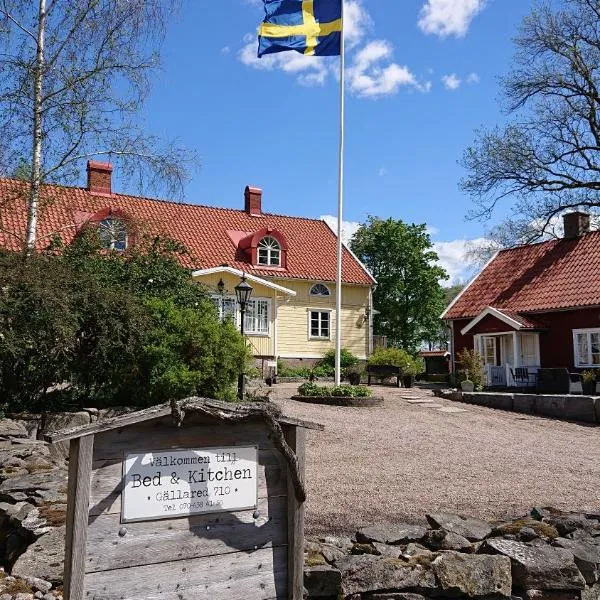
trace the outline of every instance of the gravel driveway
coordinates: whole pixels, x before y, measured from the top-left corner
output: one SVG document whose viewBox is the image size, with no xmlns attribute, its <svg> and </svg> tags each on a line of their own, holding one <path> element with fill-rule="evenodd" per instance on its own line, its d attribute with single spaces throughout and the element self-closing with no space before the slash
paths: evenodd
<svg viewBox="0 0 600 600">
<path fill-rule="evenodd" d="M 273 388 L 272 398 L 290 415 L 318 422 L 326 426 L 323 432 L 308 431 L 307 440 L 307 532 L 313 534 L 325 532 L 351 533 L 359 526 L 381 520 L 421 520 L 427 511 L 445 510 L 490 519 L 499 519 L 528 511 L 534 506 L 550 506 L 572 510 L 600 510 L 600 428 L 461 404 L 433 397 L 431 390 L 375 387 L 376 393 L 385 397 L 384 405 L 374 408 L 352 408 L 317 406 L 290 400 L 298 384 L 279 384 Z"/>
</svg>

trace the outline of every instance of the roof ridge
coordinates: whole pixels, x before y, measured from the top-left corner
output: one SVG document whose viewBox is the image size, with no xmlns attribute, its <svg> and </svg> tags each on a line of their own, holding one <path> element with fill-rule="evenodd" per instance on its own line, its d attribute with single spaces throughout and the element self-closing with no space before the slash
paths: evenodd
<svg viewBox="0 0 600 600">
<path fill-rule="evenodd" d="M 240 209 L 224 207 L 186 201 L 181 201 L 164 198 L 129 194 L 117 192 L 111 192 L 112 196 L 137 200 L 197 208 L 204 208 L 212 210 L 233 212 L 238 213 L 247 214 L 244 209 Z M 304 217 L 266 212 L 262 212 L 260 216 L 275 217 L 321 223 L 325 223 L 322 218 Z M 43 183 L 42 186 L 71 190 L 78 190 L 95 198 L 96 194 L 91 193 L 86 187 L 69 185 L 51 182 L 52 183 Z M 28 181 L 16 178 L 6 177 L 0 177 L 0 183 L 7 182 L 15 183 L 23 185 L 29 185 Z"/>
<path fill-rule="evenodd" d="M 498 250 L 498 254 L 505 253 L 518 250 L 525 248 L 536 247 L 545 244 L 566 242 L 570 242 L 575 241 L 587 236 L 600 233 L 600 229 L 594 229 L 596 230 L 591 230 L 584 233 L 575 238 L 564 238 L 564 237 L 538 241 L 539 242 L 525 243 L 521 244 L 511 247 Z"/>
</svg>

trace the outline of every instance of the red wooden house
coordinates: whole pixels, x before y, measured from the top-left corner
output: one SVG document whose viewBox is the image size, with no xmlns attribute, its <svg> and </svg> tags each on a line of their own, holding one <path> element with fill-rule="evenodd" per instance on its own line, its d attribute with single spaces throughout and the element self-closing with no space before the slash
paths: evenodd
<svg viewBox="0 0 600 600">
<path fill-rule="evenodd" d="M 566 368 L 570 372 L 600 367 L 600 231 L 589 231 L 590 219 L 587 213 L 575 212 L 564 215 L 564 238 L 500 251 L 441 315 L 451 328 L 451 349 L 453 361 L 463 348 L 474 348 L 483 356 L 489 385 L 522 385 L 514 380 L 516 368 L 526 368 L 532 375 L 540 368 Z"/>
</svg>

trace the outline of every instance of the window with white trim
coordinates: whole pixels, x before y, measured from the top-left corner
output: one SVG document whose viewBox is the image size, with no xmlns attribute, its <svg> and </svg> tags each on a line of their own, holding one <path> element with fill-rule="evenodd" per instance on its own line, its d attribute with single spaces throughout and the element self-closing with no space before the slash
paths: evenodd
<svg viewBox="0 0 600 600">
<path fill-rule="evenodd" d="M 573 334 L 574 338 L 574 345 L 575 365 L 578 367 L 600 367 L 600 328 L 586 329 L 574 330 Z"/>
<path fill-rule="evenodd" d="M 274 266 L 280 266 L 281 262 L 281 248 L 279 242 L 274 238 L 270 236 L 266 236 L 259 241 L 257 249 L 257 260 L 259 265 Z"/>
<path fill-rule="evenodd" d="M 310 295 L 313 296 L 330 296 L 330 292 L 329 288 L 325 285 L 321 283 L 316 283 L 318 284 L 313 285 L 311 289 L 310 290 Z"/>
<path fill-rule="evenodd" d="M 258 334 L 267 335 L 269 332 L 269 301 L 265 299 L 253 299 L 247 302 L 244 323 L 244 327 L 245 333 L 252 334 Z"/>
<path fill-rule="evenodd" d="M 216 295 L 212 297 L 213 301 L 217 309 L 219 318 L 221 321 L 225 321 L 226 319 L 230 319 L 234 322 L 236 322 L 236 301 L 235 297 L 231 296 L 226 296 Z"/>
<path fill-rule="evenodd" d="M 123 220 L 112 217 L 108 217 L 100 222 L 98 225 L 98 233 L 102 247 L 110 250 L 123 251 L 127 249 L 128 238 L 127 233 L 127 229 Z"/>
<path fill-rule="evenodd" d="M 330 311 L 317 311 L 311 310 L 309 313 L 309 337 L 312 339 L 330 339 Z"/>
</svg>

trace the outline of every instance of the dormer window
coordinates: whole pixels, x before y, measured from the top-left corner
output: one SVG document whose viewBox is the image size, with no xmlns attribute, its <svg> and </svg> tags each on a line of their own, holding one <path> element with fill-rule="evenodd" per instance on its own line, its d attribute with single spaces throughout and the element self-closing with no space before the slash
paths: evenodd
<svg viewBox="0 0 600 600">
<path fill-rule="evenodd" d="M 262 238 L 258 244 L 257 253 L 257 261 L 259 265 L 272 266 L 281 266 L 281 247 L 278 241 L 273 237 L 267 236 Z"/>
<path fill-rule="evenodd" d="M 325 285 L 321 283 L 316 283 L 318 284 L 313 285 L 311 289 L 310 290 L 310 295 L 313 296 L 330 296 L 330 292 L 329 288 Z"/>
<path fill-rule="evenodd" d="M 98 227 L 98 233 L 102 247 L 109 250 L 124 251 L 127 249 L 128 238 L 127 229 L 123 220 L 113 217 L 109 217 L 99 222 Z"/>
</svg>

